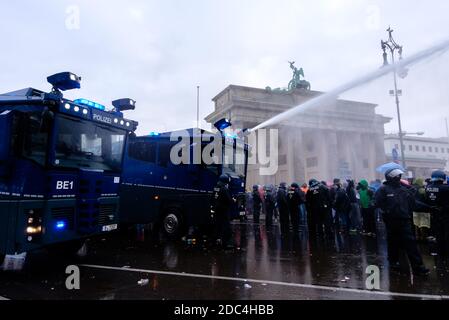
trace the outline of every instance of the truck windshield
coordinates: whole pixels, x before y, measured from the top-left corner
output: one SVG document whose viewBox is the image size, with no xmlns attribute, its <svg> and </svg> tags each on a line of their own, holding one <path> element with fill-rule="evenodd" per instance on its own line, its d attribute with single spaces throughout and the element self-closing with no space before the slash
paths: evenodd
<svg viewBox="0 0 449 320">
<path fill-rule="evenodd" d="M 100 124 L 82 120 L 68 118 L 64 116 L 59 116 L 57 123 L 55 158 L 55 165 L 59 167 L 82 168 L 86 168 L 95 170 L 114 171 L 120 171 L 121 169 L 126 131 L 108 127 Z"/>
<path fill-rule="evenodd" d="M 245 177 L 246 159 L 247 161 L 246 152 L 243 148 L 238 147 L 236 148 L 230 145 L 224 145 L 223 162 L 223 173 L 235 174 L 242 178 Z"/>
</svg>

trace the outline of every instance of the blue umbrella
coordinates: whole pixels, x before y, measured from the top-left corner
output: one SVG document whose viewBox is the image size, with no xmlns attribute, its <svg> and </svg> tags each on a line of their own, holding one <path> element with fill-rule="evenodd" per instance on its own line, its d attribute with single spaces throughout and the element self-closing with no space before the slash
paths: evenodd
<svg viewBox="0 0 449 320">
<path fill-rule="evenodd" d="M 375 170 L 380 173 L 385 173 L 389 170 L 394 169 L 399 169 L 405 172 L 405 169 L 400 165 L 396 163 L 392 162 L 390 162 L 382 165 Z"/>
</svg>

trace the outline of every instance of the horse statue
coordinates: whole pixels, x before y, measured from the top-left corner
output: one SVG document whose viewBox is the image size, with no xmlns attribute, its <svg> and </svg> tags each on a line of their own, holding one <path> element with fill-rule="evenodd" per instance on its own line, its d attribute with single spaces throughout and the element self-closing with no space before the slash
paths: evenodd
<svg viewBox="0 0 449 320">
<path fill-rule="evenodd" d="M 295 65 L 294 67 L 295 62 L 290 62 L 289 60 L 290 67 L 293 71 L 293 77 L 291 81 L 289 83 L 288 88 L 289 90 L 300 89 L 311 90 L 311 85 L 308 81 L 304 80 L 301 80 L 301 75 L 303 78 L 305 77 L 303 68 L 298 69 Z"/>
</svg>

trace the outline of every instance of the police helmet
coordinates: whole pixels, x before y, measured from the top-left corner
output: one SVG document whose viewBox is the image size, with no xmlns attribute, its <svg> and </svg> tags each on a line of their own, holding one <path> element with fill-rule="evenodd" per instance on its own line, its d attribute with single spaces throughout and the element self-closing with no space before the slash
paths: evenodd
<svg viewBox="0 0 449 320">
<path fill-rule="evenodd" d="M 287 189 L 287 183 L 283 182 L 281 182 L 279 188 L 283 189 Z"/>
<path fill-rule="evenodd" d="M 313 187 L 319 184 L 319 182 L 315 179 L 311 179 L 309 182 L 309 186 Z"/>
<path fill-rule="evenodd" d="M 219 181 L 224 183 L 228 183 L 230 182 L 230 178 L 227 174 L 223 174 L 219 177 Z"/>
<path fill-rule="evenodd" d="M 292 188 L 299 189 L 300 188 L 298 183 L 292 183 L 291 186 Z"/>
<path fill-rule="evenodd" d="M 401 178 L 404 173 L 404 171 L 398 168 L 394 169 L 391 169 L 387 171 L 386 170 L 385 177 L 387 181 L 390 181 L 396 179 L 401 179 Z"/>
<path fill-rule="evenodd" d="M 253 191 L 258 191 L 259 190 L 259 186 L 257 185 L 253 185 Z"/>
<path fill-rule="evenodd" d="M 447 178 L 445 172 L 441 171 L 442 170 L 438 170 L 433 172 L 431 178 L 432 182 L 442 182 L 446 181 Z"/>
</svg>

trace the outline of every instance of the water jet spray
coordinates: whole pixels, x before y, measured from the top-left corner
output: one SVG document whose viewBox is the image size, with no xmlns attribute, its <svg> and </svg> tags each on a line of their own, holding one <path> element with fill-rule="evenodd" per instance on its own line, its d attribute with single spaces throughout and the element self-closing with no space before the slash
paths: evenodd
<svg viewBox="0 0 449 320">
<path fill-rule="evenodd" d="M 442 54 L 449 50 L 449 39 L 444 41 L 427 49 L 421 51 L 408 58 L 399 61 L 391 65 L 385 66 L 380 69 L 342 85 L 331 91 L 323 94 L 304 103 L 297 106 L 274 117 L 251 129 L 248 129 L 248 133 L 254 131 L 279 123 L 311 108 L 324 103 L 327 101 L 335 99 L 340 95 L 350 90 L 358 87 L 397 70 L 402 70 L 406 67 L 438 54 Z"/>
</svg>

